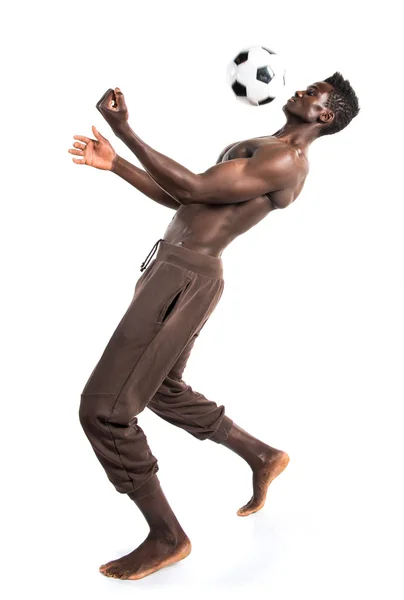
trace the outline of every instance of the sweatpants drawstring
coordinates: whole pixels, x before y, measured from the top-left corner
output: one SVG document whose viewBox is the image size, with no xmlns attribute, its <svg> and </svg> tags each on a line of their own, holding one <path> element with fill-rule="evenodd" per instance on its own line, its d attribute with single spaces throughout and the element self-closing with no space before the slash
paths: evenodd
<svg viewBox="0 0 404 600">
<path fill-rule="evenodd" d="M 141 271 L 145 270 L 151 259 L 155 253 L 157 249 L 158 244 L 162 241 L 164 241 L 163 237 L 156 242 L 146 258 L 141 265 L 140 270 Z"/>
</svg>

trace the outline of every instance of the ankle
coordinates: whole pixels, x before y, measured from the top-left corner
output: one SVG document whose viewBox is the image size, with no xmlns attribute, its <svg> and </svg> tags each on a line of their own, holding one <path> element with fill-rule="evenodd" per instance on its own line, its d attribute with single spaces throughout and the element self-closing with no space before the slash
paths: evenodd
<svg viewBox="0 0 404 600">
<path fill-rule="evenodd" d="M 271 446 L 252 436 L 237 426 L 236 428 L 226 441 L 222 442 L 222 444 L 240 456 L 250 467 L 253 470 L 259 469 L 268 463 L 277 459 L 282 452 L 278 449 Z"/>
<path fill-rule="evenodd" d="M 175 546 L 186 539 L 187 536 L 179 524 L 177 525 L 166 523 L 160 525 L 152 527 L 147 537 L 152 540 L 156 540 L 167 544 L 171 546 Z"/>
</svg>

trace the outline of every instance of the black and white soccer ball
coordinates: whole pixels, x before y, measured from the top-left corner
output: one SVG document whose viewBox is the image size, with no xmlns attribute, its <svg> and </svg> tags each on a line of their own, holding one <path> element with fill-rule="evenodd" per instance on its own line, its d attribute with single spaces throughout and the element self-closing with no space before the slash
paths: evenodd
<svg viewBox="0 0 404 600">
<path fill-rule="evenodd" d="M 261 46 L 256 46 L 240 51 L 228 66 L 228 81 L 237 99 L 247 104 L 255 106 L 261 106 L 271 102 L 282 92 L 285 85 L 285 68 L 282 58 L 272 50 Z"/>
</svg>

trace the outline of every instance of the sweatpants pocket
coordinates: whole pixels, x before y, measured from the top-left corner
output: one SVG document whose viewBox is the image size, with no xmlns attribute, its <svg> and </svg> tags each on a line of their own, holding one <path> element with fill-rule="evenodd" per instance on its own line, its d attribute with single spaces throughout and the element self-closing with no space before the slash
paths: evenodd
<svg viewBox="0 0 404 600">
<path fill-rule="evenodd" d="M 165 303 L 162 308 L 159 314 L 157 321 L 160 323 L 164 323 L 177 305 L 181 297 L 191 282 L 191 278 L 187 278 L 181 287 L 172 295 L 170 297 Z"/>
</svg>

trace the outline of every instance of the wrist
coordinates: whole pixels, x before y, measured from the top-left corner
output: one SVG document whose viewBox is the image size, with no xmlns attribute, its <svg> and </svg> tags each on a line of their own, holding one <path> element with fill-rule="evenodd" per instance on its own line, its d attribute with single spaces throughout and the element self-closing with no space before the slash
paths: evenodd
<svg viewBox="0 0 404 600">
<path fill-rule="evenodd" d="M 112 161 L 110 171 L 116 174 L 118 174 L 119 171 L 122 166 L 123 162 L 123 158 L 116 154 Z"/>
<path fill-rule="evenodd" d="M 126 120 L 126 122 L 118 124 L 114 127 L 114 133 L 118 138 L 122 138 L 124 137 L 132 131 L 130 127 L 128 122 Z"/>
</svg>

